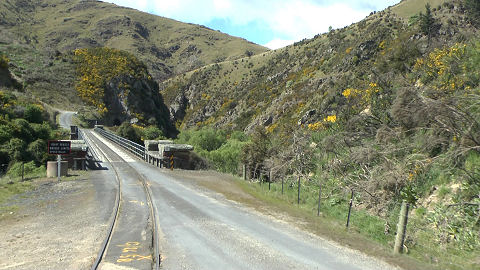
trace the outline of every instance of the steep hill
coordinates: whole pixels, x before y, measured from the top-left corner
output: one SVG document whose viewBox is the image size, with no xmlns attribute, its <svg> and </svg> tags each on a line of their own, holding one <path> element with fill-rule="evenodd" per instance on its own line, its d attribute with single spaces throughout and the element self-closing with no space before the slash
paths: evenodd
<svg viewBox="0 0 480 270">
<path fill-rule="evenodd" d="M 36 0 L 32 1 L 16 0 L 8 0 L 0 2 L 0 25 L 16 35 L 19 40 L 32 45 L 38 49 L 57 51 L 67 53 L 78 48 L 103 47 L 109 47 L 127 51 L 135 55 L 141 60 L 146 63 L 153 77 L 160 81 L 175 75 L 211 63 L 239 58 L 248 51 L 254 54 L 266 51 L 268 49 L 239 38 L 234 37 L 197 25 L 188 24 L 107 3 L 93 0 L 89 1 Z"/>
<path fill-rule="evenodd" d="M 396 6 L 369 16 L 359 23 L 321 35 L 309 40 L 304 40 L 288 47 L 237 60 L 209 65 L 183 75 L 172 78 L 162 85 L 162 93 L 177 119 L 186 127 L 213 125 L 217 127 L 228 127 L 237 130 L 251 130 L 254 125 L 263 124 L 264 126 L 315 122 L 339 111 L 339 107 L 345 103 L 341 94 L 346 88 L 353 87 L 366 88 L 372 82 L 378 83 L 385 82 L 384 87 L 390 88 L 411 85 L 404 77 L 412 68 L 417 58 L 426 55 L 436 47 L 450 46 L 456 43 L 473 39 L 477 30 L 468 21 L 460 1 L 452 1 L 432 7 L 439 23 L 434 35 L 431 39 L 420 32 L 418 14 L 424 10 L 424 5 L 420 7 L 417 1 L 405 0 Z M 445 1 L 430 1 L 435 4 Z"/>
<path fill-rule="evenodd" d="M 259 179 L 267 171 L 273 171 L 275 182 L 285 178 L 294 187 L 297 183 L 293 179 L 303 178 L 302 189 L 313 191 L 303 204 L 308 211 L 316 210 L 319 184 L 327 200 L 322 206 L 325 215 L 343 221 L 350 192 L 355 193 L 355 206 L 359 211 L 357 231 L 391 247 L 396 232 L 391 225 L 397 223 L 401 201 L 409 202 L 413 208 L 409 221 L 407 248 L 413 257 L 433 265 L 435 269 L 478 269 L 480 206 L 480 45 L 477 23 L 480 19 L 480 6 L 476 0 L 427 1 L 405 0 L 396 6 L 372 14 L 360 22 L 281 49 L 232 61 L 212 64 L 165 81 L 160 90 L 177 122 L 185 130 L 181 135 L 181 140 L 193 143 L 210 133 L 212 142 L 218 137 L 224 140 L 216 147 L 202 148 L 203 141 L 195 146 L 220 169 L 237 174 L 241 163 L 246 164 L 248 176 Z M 250 134 L 250 142 L 239 138 L 238 131 Z M 276 199 L 289 201 L 288 197 L 267 193 Z M 427 268 L 410 266 L 413 270 Z"/>
</svg>

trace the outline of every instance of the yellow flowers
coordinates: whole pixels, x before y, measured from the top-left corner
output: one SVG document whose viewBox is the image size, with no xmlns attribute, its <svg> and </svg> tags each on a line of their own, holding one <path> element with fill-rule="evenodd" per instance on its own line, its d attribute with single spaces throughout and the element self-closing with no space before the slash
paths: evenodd
<svg viewBox="0 0 480 270">
<path fill-rule="evenodd" d="M 328 117 L 324 118 L 324 122 L 328 122 L 335 123 L 337 119 L 336 115 L 332 115 L 330 116 L 326 116 Z"/>
<path fill-rule="evenodd" d="M 364 89 L 359 89 L 349 88 L 345 89 L 342 93 L 343 96 L 352 102 L 352 108 L 355 108 L 363 110 L 364 109 L 370 104 L 372 97 L 373 94 L 381 91 L 381 89 L 376 82 L 371 82 L 368 84 L 368 88 Z"/>
<path fill-rule="evenodd" d="M 324 125 L 322 122 L 315 122 L 317 123 L 309 124 L 308 125 L 308 129 L 312 131 L 317 131 L 321 129 L 324 129 L 325 126 Z"/>
<path fill-rule="evenodd" d="M 460 44 L 458 43 L 449 48 L 439 49 L 437 48 L 424 59 L 422 58 L 417 59 L 413 70 L 421 72 L 425 75 L 423 77 L 424 83 L 435 79 L 439 79 L 435 88 L 438 90 L 447 91 L 453 91 L 464 87 L 465 82 L 458 76 L 453 76 L 455 72 L 452 68 L 457 66 L 460 59 L 465 56 L 467 44 Z"/>
<path fill-rule="evenodd" d="M 89 104 L 95 106 L 100 114 L 105 114 L 108 110 L 104 103 L 104 88 L 106 84 L 114 78 L 122 75 L 126 75 L 137 78 L 151 78 L 147 71 L 146 67 L 131 54 L 116 49 L 108 48 L 94 48 L 92 49 L 78 49 L 74 50 L 74 58 L 77 65 L 77 71 L 79 76 L 79 80 L 76 85 L 76 89 L 80 97 Z M 128 91 L 129 86 L 125 84 L 118 85 L 126 91 Z"/>
<path fill-rule="evenodd" d="M 5 55 L 0 53 L 0 68 L 6 69 L 7 67 L 8 69 L 8 65 L 10 61 L 8 57 Z"/>
<path fill-rule="evenodd" d="M 323 123 L 322 121 L 314 123 L 308 124 L 307 128 L 312 131 L 316 131 L 324 129 L 328 126 L 329 123 L 333 124 L 334 123 L 337 121 L 337 116 L 335 115 L 329 115 L 323 119 Z"/>
<path fill-rule="evenodd" d="M 345 52 L 346 54 L 350 54 L 353 49 L 354 48 L 350 47 L 348 48 L 347 48 Z"/>
<path fill-rule="evenodd" d="M 378 46 L 379 49 L 384 50 L 386 48 L 385 43 L 386 45 L 386 41 L 384 40 L 380 42 Z"/>
</svg>

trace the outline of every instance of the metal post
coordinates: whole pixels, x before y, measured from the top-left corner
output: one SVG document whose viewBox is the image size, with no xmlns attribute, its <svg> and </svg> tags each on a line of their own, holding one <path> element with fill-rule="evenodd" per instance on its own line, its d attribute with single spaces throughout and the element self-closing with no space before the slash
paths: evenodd
<svg viewBox="0 0 480 270">
<path fill-rule="evenodd" d="M 349 209 L 348 213 L 346 226 L 347 228 L 349 227 L 349 223 L 351 214 L 351 211 L 353 203 L 354 192 L 352 189 L 351 194 L 351 198 L 349 204 Z"/>
<path fill-rule="evenodd" d="M 61 155 L 57 155 L 57 175 L 58 181 L 60 181 L 61 169 Z"/>
<path fill-rule="evenodd" d="M 284 179 L 282 176 L 282 196 L 284 193 Z"/>
<path fill-rule="evenodd" d="M 272 170 L 270 170 L 269 173 L 269 190 L 271 190 L 272 175 Z"/>
<path fill-rule="evenodd" d="M 319 189 L 318 202 L 317 216 L 321 215 L 320 214 L 321 198 L 321 192 L 322 188 L 320 183 L 319 185 Z"/>
<path fill-rule="evenodd" d="M 406 230 L 408 218 L 408 214 L 409 204 L 404 201 L 402 203 L 399 219 L 399 223 L 397 225 L 397 232 L 395 241 L 394 252 L 395 254 L 402 253 L 403 251 L 404 242 L 405 238 Z"/>
<path fill-rule="evenodd" d="M 300 202 L 300 195 L 301 185 L 300 176 L 298 176 L 298 189 L 297 204 L 301 203 Z"/>
</svg>

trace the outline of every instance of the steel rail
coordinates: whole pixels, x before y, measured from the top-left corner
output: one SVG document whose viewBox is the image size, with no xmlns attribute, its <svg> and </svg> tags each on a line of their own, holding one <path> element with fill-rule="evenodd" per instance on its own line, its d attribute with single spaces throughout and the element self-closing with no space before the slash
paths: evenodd
<svg viewBox="0 0 480 270">
<path fill-rule="evenodd" d="M 138 174 L 145 192 L 150 210 L 152 221 L 152 240 L 155 266 L 155 270 L 159 270 L 160 268 L 161 259 L 159 249 L 158 226 L 157 211 L 156 207 L 153 202 L 151 193 L 152 193 L 146 180 L 145 176 L 137 172 Z M 94 129 L 94 131 L 106 138 L 119 145 L 130 152 L 138 157 L 141 157 L 144 161 L 145 153 L 145 147 L 142 146 L 119 136 L 99 128 Z M 116 174 L 118 173 L 111 162 Z M 126 164 L 131 167 L 128 163 Z M 123 159 L 120 155 L 119 157 Z"/>
<path fill-rule="evenodd" d="M 107 232 L 107 236 L 104 240 L 102 244 L 99 252 L 96 259 L 91 268 L 91 270 L 96 270 L 98 267 L 104 255 L 105 251 L 112 236 L 115 225 L 119 215 L 119 209 L 121 198 L 121 183 L 120 178 L 118 172 L 114 167 L 112 161 L 111 163 L 104 151 L 92 140 L 88 144 L 92 143 L 96 145 L 96 148 L 100 151 L 102 156 L 110 163 L 115 173 L 115 177 L 117 182 L 117 193 L 116 200 L 113 213 L 114 217 L 111 222 Z M 86 137 L 85 135 L 84 139 L 85 141 Z"/>
</svg>

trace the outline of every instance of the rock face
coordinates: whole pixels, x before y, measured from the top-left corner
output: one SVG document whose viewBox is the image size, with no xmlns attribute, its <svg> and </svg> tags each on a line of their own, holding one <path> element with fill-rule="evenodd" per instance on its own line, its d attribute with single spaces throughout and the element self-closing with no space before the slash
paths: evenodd
<svg viewBox="0 0 480 270">
<path fill-rule="evenodd" d="M 124 75 L 115 78 L 108 82 L 105 88 L 104 102 L 108 110 L 104 118 L 106 124 L 113 125 L 119 125 L 125 121 L 129 121 L 133 123 L 141 122 L 145 124 L 162 127 L 164 134 L 171 136 L 175 136 L 177 131 L 170 120 L 170 114 L 168 109 L 164 103 L 163 99 L 159 92 L 158 84 L 154 81 L 150 79 L 139 79 L 128 75 Z"/>
<path fill-rule="evenodd" d="M 0 87 L 10 87 L 21 88 L 21 86 L 12 76 L 7 66 L 5 65 L 0 64 Z"/>
</svg>

